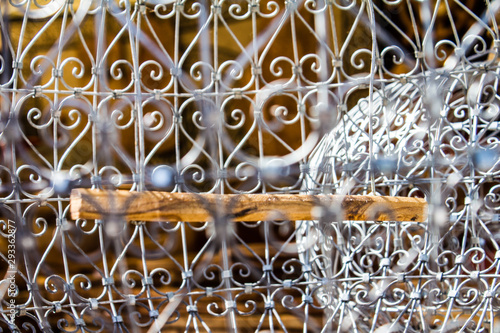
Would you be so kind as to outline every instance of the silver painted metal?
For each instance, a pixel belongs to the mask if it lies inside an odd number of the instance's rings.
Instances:
[[[10,0],[1,2],[0,139],[0,257],[1,329],[8,331],[118,332],[225,331],[420,332],[500,332],[500,185],[499,34],[496,17],[500,2],[432,1],[251,0],[175,1]],[[219,193],[323,193],[422,196],[430,203],[429,223],[399,222],[343,221],[340,207],[319,208],[317,221],[281,221],[280,212],[259,223],[235,224],[215,210],[212,221],[145,224],[140,221],[69,220],[69,191],[74,187]]]

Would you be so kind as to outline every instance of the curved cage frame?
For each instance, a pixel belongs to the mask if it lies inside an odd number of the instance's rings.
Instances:
[[[120,0],[5,0],[0,3],[1,52],[0,85],[0,284],[1,303],[0,328],[5,331],[84,332],[232,331],[339,332],[498,332],[500,328],[500,193],[499,31],[497,23],[500,1],[304,0]],[[100,219],[70,219],[70,190],[80,187],[109,190],[185,192],[199,194],[314,194],[407,196],[425,198],[429,205],[428,221],[346,221],[340,204],[318,206],[315,221],[289,221],[285,211],[274,211],[258,222],[234,222],[221,206],[199,202],[209,210],[209,221],[131,221],[115,215]]]

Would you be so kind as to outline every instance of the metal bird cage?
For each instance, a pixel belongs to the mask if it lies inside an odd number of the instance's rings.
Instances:
[[[300,0],[107,0],[3,0],[0,5],[1,48],[0,93],[0,234],[1,302],[0,329],[7,332],[500,332],[500,157],[499,60],[500,34],[497,23],[500,1]],[[357,195],[426,198],[429,213],[426,222],[407,221],[347,220],[339,203],[314,208],[314,220],[288,220],[286,211],[274,211],[258,222],[233,222],[233,217],[212,206],[208,221],[188,222],[175,220],[151,222],[119,218],[71,219],[70,191],[77,188],[139,192],[160,191],[175,193]]]

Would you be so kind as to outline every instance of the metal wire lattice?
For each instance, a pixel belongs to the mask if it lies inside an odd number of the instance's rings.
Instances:
[[[0,137],[0,206],[1,330],[17,332],[173,332],[177,331],[246,332],[500,332],[500,229],[499,55],[500,39],[496,18],[500,1],[278,0],[135,0],[6,0],[1,2]],[[216,209],[211,220],[197,223],[125,221],[118,219],[70,220],[69,193],[76,187],[108,189],[229,194],[267,193],[352,194],[424,197],[429,204],[428,222],[344,221],[340,205],[318,207],[316,221],[282,221],[287,212],[277,212],[265,221],[236,223]]]

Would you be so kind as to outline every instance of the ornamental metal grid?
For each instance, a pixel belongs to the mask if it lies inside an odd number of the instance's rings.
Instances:
[[[173,1],[5,0],[1,3],[0,223],[1,331],[88,332],[263,331],[308,332],[500,332],[499,174],[500,170],[498,68],[500,35],[495,17],[500,7],[499,1],[252,0]],[[403,222],[343,221],[339,207],[321,207],[317,221],[282,221],[283,214],[255,223],[236,223],[214,211],[214,222],[188,223],[69,219],[69,192],[75,187],[205,193],[314,193],[363,194],[425,197],[430,206],[427,223]]]

